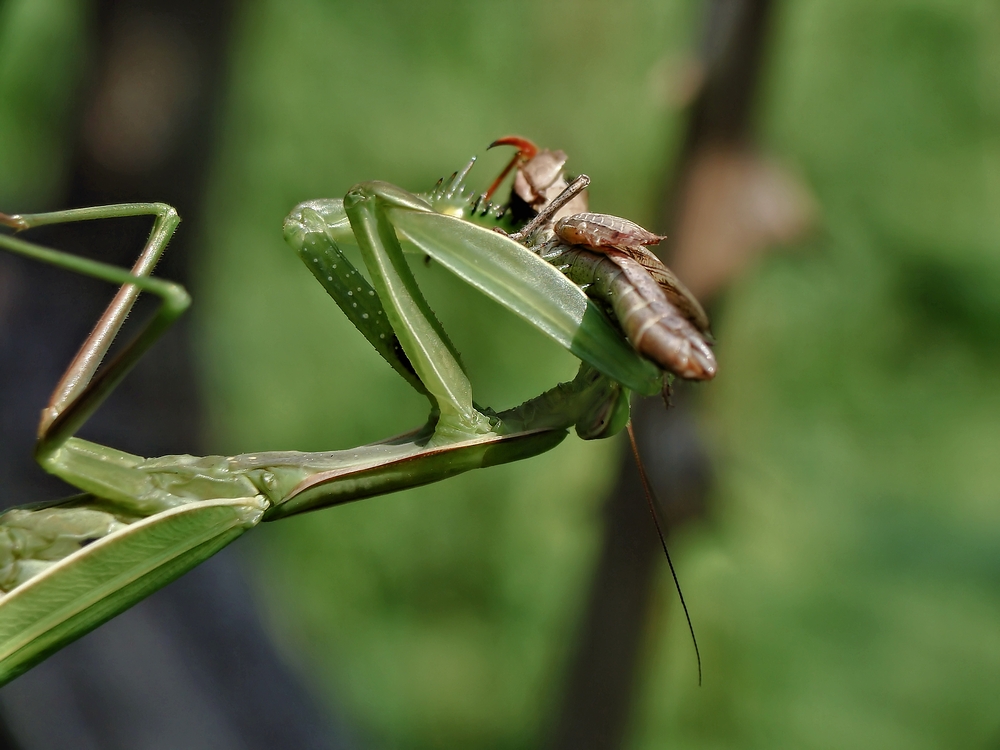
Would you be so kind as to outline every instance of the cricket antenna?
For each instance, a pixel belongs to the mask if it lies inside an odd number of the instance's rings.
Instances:
[[[702,665],[700,653],[695,633],[687,605],[684,598],[679,581],[666,544],[664,535],[655,508],[654,495],[639,454],[631,420],[627,424],[627,429],[632,451],[646,496],[647,504],[659,537],[684,613],[694,648],[697,663],[699,688],[702,684]]]

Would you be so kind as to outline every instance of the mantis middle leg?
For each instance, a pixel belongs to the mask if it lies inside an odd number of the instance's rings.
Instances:
[[[180,220],[172,206],[156,203],[136,203],[16,216],[0,215],[0,223],[18,231],[59,223],[121,217],[151,215],[155,219],[149,238],[131,271],[47,248],[9,235],[0,235],[0,248],[65,269],[122,285],[64,373],[41,416],[35,456],[44,469],[77,487],[114,503],[123,511],[142,517],[181,504],[186,500],[154,484],[149,474],[137,469],[143,458],[73,437],[79,429],[108,396],[137,361],[187,308],[191,299],[181,285],[150,276]],[[101,369],[105,356],[141,291],[151,292],[161,300],[153,316],[111,362]],[[220,497],[239,497],[254,493],[245,488],[220,488]]]

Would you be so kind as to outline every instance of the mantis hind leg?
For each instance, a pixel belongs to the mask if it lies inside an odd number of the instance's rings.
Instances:
[[[50,224],[118,217],[149,215],[155,219],[148,241],[131,271],[43,247],[8,234],[0,234],[0,247],[5,250],[81,274],[122,285],[64,373],[41,416],[35,455],[44,469],[78,487],[124,506],[141,515],[177,504],[177,500],[149,486],[149,478],[135,468],[143,459],[72,437],[147,350],[191,303],[187,292],[178,284],[149,277],[180,220],[174,208],[161,203],[138,203],[15,216],[0,214],[0,224],[21,231]],[[151,292],[162,300],[153,316],[109,364],[100,367],[110,347],[141,291]]]

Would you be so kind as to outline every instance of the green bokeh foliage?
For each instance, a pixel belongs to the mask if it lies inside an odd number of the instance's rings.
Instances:
[[[1000,476],[993,463],[1000,447],[1000,302],[1000,11],[990,2],[805,0],[781,6],[776,21],[758,122],[766,148],[796,168],[817,196],[823,219],[812,239],[758,264],[731,292],[715,322],[721,375],[702,391],[706,432],[718,452],[712,520],[675,538],[675,552],[705,657],[705,687],[697,690],[690,647],[666,577],[645,651],[642,698],[632,729],[630,747],[985,748],[1000,743]],[[683,126],[664,89],[672,63],[694,45],[701,19],[696,2],[366,3],[257,0],[241,10],[194,293],[215,450],[325,449],[377,439],[419,423],[425,407],[354,332],[280,239],[281,219],[301,199],[343,194],[353,182],[375,178],[422,190],[501,134],[517,132],[569,152],[571,168],[591,174],[593,207],[648,222],[657,186]],[[594,554],[598,503],[613,474],[620,444],[572,441],[546,456],[414,491],[269,525],[247,541],[268,621],[289,655],[376,748],[520,748],[538,743],[550,718]],[[38,58],[6,25],[0,29],[0,196],[31,202],[58,183],[58,105],[74,78],[59,55]],[[466,358],[481,401],[504,407],[573,372],[569,357],[432,266],[420,271],[435,306]],[[0,13],[41,39],[74,40],[73,14],[54,0],[9,0]],[[485,183],[507,155],[489,154],[473,172]]]

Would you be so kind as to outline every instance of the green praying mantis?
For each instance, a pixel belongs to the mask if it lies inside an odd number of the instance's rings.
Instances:
[[[716,368],[704,336],[708,323],[696,302],[671,275],[653,282],[639,243],[624,236],[577,234],[570,243],[553,228],[582,199],[582,181],[567,185],[558,152],[540,151],[522,138],[497,141],[519,147],[517,156],[486,193],[476,196],[464,183],[474,161],[426,194],[414,194],[382,181],[357,184],[343,198],[308,201],[297,206],[285,220],[284,237],[345,314],[394,370],[430,402],[428,422],[410,433],[358,448],[317,453],[278,451],[229,456],[144,458],[80,439],[75,434],[143,354],[191,303],[182,286],[150,275],[180,221],[176,210],[162,203],[137,203],[21,215],[0,214],[0,224],[15,231],[0,233],[1,249],[121,286],[56,387],[40,419],[35,455],[42,468],[80,489],[82,493],[63,500],[12,508],[0,518],[0,685],[184,573],[261,522],[437,481],[469,470],[520,460],[552,449],[573,429],[585,440],[617,434],[629,420],[629,391],[655,395],[671,375],[707,380]],[[427,256],[548,335],[582,361],[577,376],[516,407],[498,412],[476,403],[459,354],[421,293],[403,249]],[[136,264],[128,270],[39,246],[17,234],[50,224],[132,216],[152,216],[153,228]],[[160,299],[155,313],[107,363],[106,356],[139,294],[145,292]],[[516,167],[511,203],[500,207],[489,201],[503,178]],[[357,246],[368,277],[348,262],[340,247]],[[635,341],[665,341],[663,356]],[[514,204],[534,217],[526,227]]]

